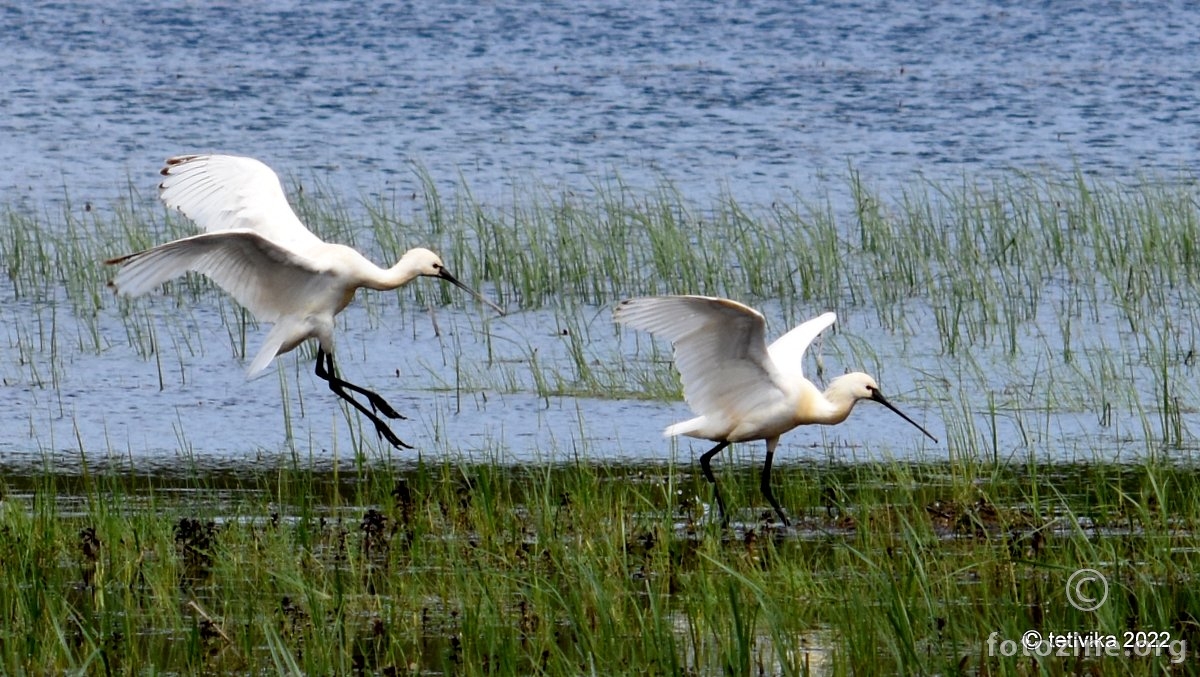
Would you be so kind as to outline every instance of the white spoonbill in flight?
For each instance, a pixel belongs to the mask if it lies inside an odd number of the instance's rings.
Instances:
[[[167,159],[159,189],[161,201],[192,219],[205,232],[105,262],[121,267],[110,284],[119,294],[138,296],[191,271],[208,276],[262,322],[275,324],[247,370],[247,378],[265,369],[277,355],[290,351],[309,338],[318,340],[315,375],[327,382],[331,391],[354,406],[374,423],[378,434],[398,448],[412,448],[399,439],[373,409],[392,419],[403,418],[377,393],[339,378],[334,367],[334,317],[350,303],[357,289],[393,290],[420,276],[436,277],[458,286],[503,314],[501,308],[455,278],[432,251],[419,247],[407,251],[393,267],[380,268],[351,247],[323,241],[304,226],[289,205],[276,173],[256,159],[224,155],[185,155]],[[362,394],[372,405],[370,410],[348,391]]]
[[[712,485],[724,524],[728,522],[725,504],[710,466],[712,457],[732,443],[763,439],[766,443],[766,457],[761,476],[760,489],[785,526],[790,523],[771,491],[770,476],[774,452],[781,435],[798,426],[812,424],[835,425],[845,420],[859,400],[874,400],[890,409],[937,443],[931,434],[885,399],[873,377],[859,371],[835,378],[823,393],[802,375],[803,353],[818,334],[837,320],[831,311],[797,326],[768,346],[765,341],[765,321],[762,313],[732,300],[700,296],[664,296],[627,299],[614,308],[614,321],[669,340],[673,344],[675,364],[684,386],[684,398],[697,417],[666,427],[664,436],[686,435],[719,443],[699,458],[703,474]]]

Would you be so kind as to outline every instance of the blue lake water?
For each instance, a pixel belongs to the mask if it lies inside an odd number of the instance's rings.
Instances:
[[[374,193],[412,194],[417,166],[449,188],[463,178],[481,200],[504,199],[514,181],[586,188],[591,179],[617,174],[637,188],[668,180],[700,203],[726,192],[741,202],[762,203],[794,191],[809,196],[852,166],[883,186],[1018,170],[1057,172],[1076,168],[1114,178],[1194,172],[1200,146],[1200,7],[1188,3],[1050,2],[875,3],[523,2],[456,3],[224,2],[172,4],[104,1],[10,4],[0,7],[0,186],[6,206],[37,213],[105,204],[132,188],[151,202],[163,158],[183,152],[221,151],[258,156],[295,181],[319,180],[351,201]],[[188,463],[189,453],[244,461],[255,450],[272,457],[283,448],[281,394],[291,407],[299,446],[327,458],[349,447],[345,422],[304,359],[288,356],[275,374],[247,383],[214,309],[196,308],[187,323],[159,325],[168,365],[134,356],[119,320],[108,317],[102,331],[116,349],[71,358],[59,384],[16,356],[17,346],[48,321],[46,308],[12,307],[3,325],[1,372],[10,403],[0,415],[0,456],[71,463],[77,450],[150,468]],[[396,424],[397,433],[432,453],[514,447],[524,460],[567,448],[582,456],[667,457],[675,447],[657,436],[663,424],[688,416],[682,404],[540,398],[533,394],[430,393],[447,377],[446,348],[418,309],[373,320],[352,307],[338,357],[351,376],[380,387],[376,375],[399,371],[420,389],[382,386],[413,422]],[[871,456],[872,443],[895,444],[897,421],[879,407],[849,433],[799,432],[786,457]],[[1084,413],[1057,417],[1041,429],[1066,456],[1087,455],[1098,446],[1094,420]],[[942,437],[931,412],[916,410],[930,396],[905,369],[889,368],[886,383],[898,402]],[[443,315],[466,362],[488,354],[476,315]],[[544,327],[553,318],[533,314],[494,322],[490,331],[542,337],[548,354],[566,354]],[[898,358],[936,360],[936,346],[880,347],[872,372]],[[850,338],[870,332],[870,314],[842,319]],[[914,457],[943,454],[914,435],[901,452]],[[1029,434],[1015,414],[1001,419],[999,436]],[[1117,423],[1137,437],[1140,423],[1132,412]],[[760,446],[744,444],[737,454],[756,458]],[[857,368],[864,361],[852,353],[835,356]]]
[[[588,178],[617,172],[635,184],[666,177],[699,199],[727,190],[742,201],[766,201],[826,174],[844,175],[847,162],[881,182],[903,182],[918,174],[937,178],[1014,167],[1025,169],[1080,167],[1107,175],[1192,169],[1200,147],[1200,7],[1190,3],[1060,2],[628,2],[348,3],[337,2],[177,3],[97,1],[5,4],[0,10],[0,192],[34,208],[66,192],[78,202],[103,200],[119,192],[127,180],[150,194],[162,159],[187,151],[225,151],[256,156],[295,178],[318,176],[348,196],[391,190],[406,194],[413,188],[412,162],[449,184],[463,176],[479,196],[500,195],[513,179],[584,185]]]

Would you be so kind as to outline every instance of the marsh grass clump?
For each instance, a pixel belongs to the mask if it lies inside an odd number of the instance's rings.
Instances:
[[[848,174],[845,199],[796,193],[766,205],[748,205],[725,193],[705,203],[686,198],[667,181],[650,188],[634,188],[617,176],[595,179],[589,192],[518,182],[507,201],[482,203],[465,183],[450,191],[440,190],[427,172],[417,168],[418,191],[402,199],[394,195],[360,198],[356,204],[315,179],[289,182],[290,196],[300,219],[322,238],[355,246],[380,262],[395,261],[405,249],[420,244],[442,252],[461,277],[492,283],[511,304],[523,309],[605,304],[635,294],[698,293],[736,297],[746,301],[780,300],[789,319],[813,305],[838,309],[870,304],[894,322],[895,306],[923,298],[941,317],[945,341],[1006,339],[1010,325],[1036,316],[1049,299],[1060,307],[1097,318],[1100,304],[1117,303],[1136,331],[1151,311],[1179,301],[1179,291],[1196,287],[1199,219],[1193,181],[1153,177],[1132,184],[1086,178],[1082,173],[1064,177],[1013,174],[989,181],[914,182],[895,196],[880,194],[852,167]],[[132,189],[110,204],[78,207],[67,201],[59,215],[34,215],[9,209],[0,217],[0,251],[9,283],[20,298],[53,298],[64,288],[76,314],[100,311],[109,274],[101,260],[191,233],[195,226]],[[212,292],[210,284],[191,278],[171,287],[194,296]],[[428,290],[416,287],[397,293],[415,296],[421,305]],[[440,289],[439,305],[453,298]]]
[[[445,462],[400,468],[366,466],[336,474],[284,467],[258,474],[130,481],[120,474],[93,476],[91,482],[61,482],[53,476],[17,480],[0,509],[0,638],[0,661],[6,672],[191,670],[257,672],[284,669],[310,673],[454,671],[459,674],[563,673],[595,670],[753,674],[947,673],[1021,674],[1029,660],[988,653],[988,637],[1019,639],[1024,630],[1061,631],[1085,626],[1117,634],[1127,628],[1154,629],[1195,647],[1194,538],[1200,523],[1200,493],[1194,469],[1161,464],[1012,467],[981,463],[784,466],[777,469],[781,498],[798,520],[795,530],[778,530],[748,508],[728,531],[687,511],[678,494],[706,495],[703,479],[663,467],[592,464],[503,466]],[[1080,613],[1065,600],[1067,578],[1080,568],[1094,568],[1107,578],[1112,595],[1096,613]],[[729,471],[728,488],[755,501],[758,474],[748,468]],[[1126,664],[1130,675],[1179,668],[1167,652]],[[1103,658],[1037,660],[1047,671],[1101,669]],[[87,510],[63,510],[67,489],[82,491]],[[196,502],[184,488],[203,489],[220,500]]]
[[[1149,177],[1136,182],[1013,172],[994,178],[935,182],[915,180],[891,195],[876,189],[855,168],[811,194],[796,190],[765,205],[750,205],[725,192],[703,202],[686,197],[666,180],[652,186],[631,186],[618,176],[596,178],[588,191],[517,181],[505,199],[484,201],[465,183],[448,190],[418,166],[410,195],[339,196],[318,178],[285,181],[297,213],[321,237],[358,247],[374,260],[387,264],[412,245],[428,246],[442,253],[454,271],[518,314],[527,313],[563,332],[553,351],[515,332],[505,341],[492,335],[511,318],[486,320],[466,313],[462,329],[487,341],[487,360],[463,359],[462,338],[444,344],[442,364],[430,366],[430,388],[535,392],[542,396],[624,396],[643,388],[655,397],[678,394],[636,355],[611,345],[618,334],[607,321],[607,309],[623,298],[645,294],[688,293],[727,296],[771,311],[772,326],[793,325],[826,309],[876,325],[903,345],[918,337],[932,347],[925,370],[948,374],[975,360],[989,359],[988,368],[1020,372],[1033,349],[1047,366],[1066,365],[1094,382],[1059,381],[1073,392],[1094,387],[1114,349],[1130,355],[1130,365],[1116,365],[1137,379],[1159,381],[1138,395],[1157,436],[1178,449],[1190,440],[1186,369],[1197,351],[1194,326],[1200,326],[1197,252],[1200,224],[1194,182],[1186,177]],[[233,355],[244,355],[258,328],[252,317],[205,279],[191,276],[166,285],[154,302],[113,300],[102,260],[194,232],[187,218],[164,211],[151,196],[130,189],[109,204],[76,205],[67,200],[57,213],[35,215],[10,209],[0,214],[0,259],[15,303],[0,311],[16,361],[3,376],[53,388],[74,356],[128,346],[136,354],[159,361],[163,374],[183,367],[184,357],[204,350],[193,328],[218,317]],[[394,312],[397,297],[408,310],[397,322],[442,305],[470,303],[438,287],[414,285],[390,294],[363,294],[360,303],[369,323]]]

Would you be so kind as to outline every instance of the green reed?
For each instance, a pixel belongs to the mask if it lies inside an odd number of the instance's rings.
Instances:
[[[615,177],[596,181],[587,193],[535,184],[516,187],[509,201],[480,203],[466,184],[445,196],[425,173],[416,173],[423,190],[404,199],[339,197],[318,181],[293,183],[292,200],[303,221],[324,238],[358,247],[387,265],[412,245],[441,249],[463,278],[492,284],[517,307],[531,309],[565,301],[599,306],[631,294],[675,292],[722,294],[748,299],[784,299],[789,318],[799,303],[831,307],[875,306],[882,315],[911,299],[925,299],[934,310],[959,319],[944,328],[945,339],[991,340],[996,327],[1031,318],[1049,293],[1063,306],[1095,315],[1097,303],[1119,303],[1136,330],[1147,312],[1176,302],[1173,291],[1195,285],[1197,213],[1192,183],[1164,178],[1128,185],[1089,180],[1080,174],[1063,179],[1016,174],[988,183],[913,184],[896,196],[879,194],[853,169],[847,181],[851,210],[836,205],[832,197],[797,195],[765,205],[744,205],[727,193],[700,205],[683,197],[669,184],[637,190]],[[190,223],[133,191],[107,205],[65,206],[61,214],[29,215],[8,210],[0,222],[0,248],[10,283],[18,296],[53,298],[63,290],[76,314],[94,313],[108,303],[103,289],[111,272],[100,261],[192,232]],[[211,285],[191,282],[175,286],[193,296],[211,291]]]
[[[1193,471],[1164,464],[1001,467],[976,463],[819,465],[779,467],[780,496],[798,524],[785,534],[756,521],[762,511],[754,468],[724,473],[736,504],[746,506],[729,532],[698,518],[694,496],[707,501],[711,491],[692,468],[614,466],[587,462],[514,466],[460,463],[450,457],[401,467],[356,462],[319,472],[287,461],[253,474],[212,473],[149,477],[119,467],[83,476],[10,476],[1,508],[0,662],[6,672],[261,671],[498,674],[631,671],[751,674],[945,673],[1020,674],[1031,664],[1052,672],[1109,669],[1111,659],[1018,658],[987,654],[990,635],[1017,640],[1025,630],[1167,631],[1196,647],[1193,539],[1200,524],[1200,491]],[[1078,612],[1065,599],[1066,578],[1085,566],[1107,575],[1112,595],[1096,612]],[[1175,663],[1167,655],[1119,661],[1125,674],[1153,674]]]
[[[315,181],[291,183],[296,210],[316,233],[360,248],[385,266],[411,246],[424,245],[442,251],[460,277],[491,290],[517,309],[599,307],[636,294],[695,293],[732,296],[752,303],[775,300],[787,321],[797,321],[820,309],[873,308],[885,328],[903,327],[909,313],[932,312],[943,349],[953,355],[967,347],[997,345],[1015,355],[1023,325],[1044,319],[1048,304],[1064,328],[1086,326],[1115,306],[1132,333],[1142,335],[1152,319],[1183,313],[1180,319],[1195,319],[1196,256],[1197,212],[1192,183],[1164,178],[1129,185],[1088,179],[1014,174],[994,181],[910,185],[896,197],[878,193],[853,169],[848,178],[849,211],[829,196],[796,195],[764,206],[744,205],[726,193],[705,204],[691,203],[668,184],[637,190],[615,177],[595,181],[590,191],[578,192],[535,184],[515,187],[509,201],[480,203],[466,184],[446,195],[418,169],[419,191],[408,197],[366,197],[356,204]],[[0,220],[0,250],[14,294],[39,302],[65,301],[77,320],[88,322],[83,346],[94,351],[104,341],[94,319],[113,304],[104,287],[112,273],[101,260],[189,233],[193,229],[184,217],[154,207],[148,198],[132,192],[108,205],[65,206],[61,214],[31,215],[7,211]],[[397,294],[424,305],[464,302],[446,288],[411,285]],[[211,284],[190,277],[167,288],[181,302],[209,295],[229,303]],[[243,343],[247,319],[239,313],[225,313],[233,343]],[[384,295],[363,295],[371,309],[391,304]],[[122,301],[124,312],[138,312]]]

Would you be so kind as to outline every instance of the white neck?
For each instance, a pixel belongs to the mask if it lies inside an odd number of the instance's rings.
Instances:
[[[421,263],[407,253],[395,264],[389,268],[384,269],[372,264],[373,269],[365,278],[363,286],[375,290],[386,291],[395,289],[408,283],[420,275]]]

